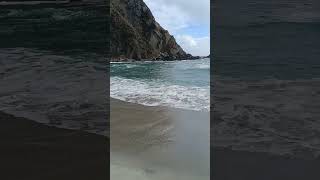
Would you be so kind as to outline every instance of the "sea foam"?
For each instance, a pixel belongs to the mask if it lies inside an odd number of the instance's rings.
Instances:
[[[209,101],[210,93],[209,86],[204,87],[188,86],[184,86],[180,85],[172,84],[158,80],[128,79],[116,76],[117,77],[111,77],[110,86],[110,96],[113,98],[129,102],[136,103],[148,106],[165,106],[184,109],[200,111],[209,111]]]

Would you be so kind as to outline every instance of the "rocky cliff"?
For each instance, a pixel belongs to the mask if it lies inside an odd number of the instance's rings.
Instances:
[[[166,60],[183,59],[189,59],[193,57],[189,54],[188,54],[176,43],[175,38],[171,35],[156,22],[151,12],[143,0],[111,0],[111,57],[113,61],[119,61],[131,59],[139,60],[144,59],[162,59]]]

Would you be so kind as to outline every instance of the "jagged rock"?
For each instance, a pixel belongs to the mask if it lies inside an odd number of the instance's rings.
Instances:
[[[186,59],[193,56],[186,53],[177,43],[174,37],[166,30],[161,27],[156,21],[146,4],[141,0],[112,0],[111,3],[111,60],[120,61],[126,59],[131,59],[140,60],[144,59],[155,60],[165,60]]]

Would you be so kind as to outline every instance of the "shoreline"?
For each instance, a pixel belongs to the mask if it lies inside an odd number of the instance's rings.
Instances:
[[[167,59],[139,59],[141,60],[133,59],[124,59],[118,60],[112,59],[111,58],[109,62],[112,63],[128,63],[145,62],[166,62],[183,61],[189,61],[205,59],[211,59],[208,57],[196,57],[192,58],[188,59],[189,58],[183,59],[185,58],[179,59],[173,59],[175,58],[169,59],[171,58]]]
[[[174,60],[176,59],[172,60],[148,60],[150,59],[146,60],[133,60],[117,61],[110,61],[111,64],[124,63],[150,63],[165,62],[170,62],[185,61],[194,61],[206,59],[207,58],[201,58],[197,59],[188,59]]]

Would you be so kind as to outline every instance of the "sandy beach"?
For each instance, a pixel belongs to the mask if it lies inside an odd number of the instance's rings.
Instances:
[[[145,106],[112,99],[110,103],[111,111],[110,133],[111,141],[111,178],[124,180],[129,179],[164,179],[209,179],[209,112],[201,112],[156,106]]]

